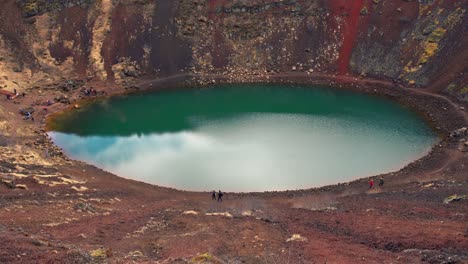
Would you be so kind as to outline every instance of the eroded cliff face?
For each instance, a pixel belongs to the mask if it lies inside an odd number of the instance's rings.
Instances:
[[[410,85],[448,92],[462,98],[468,98],[468,90],[466,72],[468,67],[467,0],[452,1],[442,0],[240,0],[3,0],[0,9],[0,87],[12,90],[70,78],[83,78],[127,85],[141,78],[154,78],[189,72],[223,74],[234,81],[253,81],[257,76],[278,72],[292,72],[345,74],[397,81]]]

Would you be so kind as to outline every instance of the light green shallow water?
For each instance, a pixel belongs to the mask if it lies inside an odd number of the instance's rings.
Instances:
[[[416,114],[390,101],[366,95],[323,88],[279,85],[226,85],[207,88],[116,97],[94,103],[78,111],[61,115],[54,120],[50,134],[55,143],[73,158],[88,162],[121,176],[159,185],[187,190],[257,191],[303,189],[352,180],[358,178],[396,170],[427,153],[438,139]]]

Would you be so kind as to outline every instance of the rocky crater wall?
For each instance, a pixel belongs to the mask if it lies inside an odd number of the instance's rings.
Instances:
[[[350,75],[395,81],[405,85],[446,92],[466,100],[468,96],[467,68],[468,54],[467,13],[468,1],[428,0],[238,0],[3,0],[0,7],[0,87],[9,90],[26,88],[70,78],[86,78],[90,80],[129,85],[142,78],[156,78],[185,73],[222,74],[234,81],[250,81],[259,75],[290,72],[320,73]]]

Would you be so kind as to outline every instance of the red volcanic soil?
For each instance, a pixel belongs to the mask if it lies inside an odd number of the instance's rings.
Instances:
[[[360,25],[364,25],[369,18],[368,16],[362,16],[361,11],[364,7],[367,11],[372,1],[360,0],[351,1],[335,0],[333,1],[329,1],[330,10],[332,10],[332,18],[340,16],[344,17],[343,27],[339,32],[342,36],[343,42],[339,51],[338,68],[338,73],[342,75],[348,73],[350,59],[357,36]],[[333,25],[337,23],[329,23]]]
[[[74,101],[80,98],[80,91],[63,92],[59,87],[44,88],[40,97],[37,90],[31,91],[26,97],[11,101],[0,99],[2,110],[13,113],[7,117],[12,131],[37,131],[27,136],[20,134],[0,135],[0,175],[2,179],[16,175],[16,183],[25,185],[28,189],[10,189],[3,183],[0,188],[0,263],[85,263],[98,262],[121,263],[241,263],[468,263],[468,230],[467,221],[468,203],[466,199],[445,203],[444,199],[455,194],[466,195],[468,155],[462,141],[447,136],[450,131],[467,125],[467,111],[460,109],[461,103],[440,95],[394,86],[383,81],[362,80],[344,76],[336,77],[321,75],[280,74],[270,77],[270,81],[289,82],[325,83],[389,97],[411,107],[425,116],[442,137],[441,142],[425,157],[396,172],[383,175],[386,185],[368,190],[367,179],[321,188],[298,191],[255,193],[228,193],[223,202],[211,201],[210,194],[180,191],[151,185],[121,178],[84,163],[70,160],[54,151],[43,130],[45,113],[37,111],[36,122],[25,121],[17,113],[20,108],[33,105],[37,98],[49,98],[66,95]],[[141,83],[141,90],[150,85],[155,89],[170,85],[169,78]],[[99,91],[106,90],[108,94],[125,92],[121,89],[102,86]],[[48,113],[65,109],[67,105],[56,103],[49,108]],[[176,76],[176,82],[180,84],[180,78],[193,81],[193,76]],[[40,155],[29,158],[29,151],[34,151]],[[48,155],[44,154],[44,149],[49,149]]]

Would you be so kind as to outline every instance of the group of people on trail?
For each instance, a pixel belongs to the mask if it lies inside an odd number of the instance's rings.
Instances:
[[[220,189],[217,193],[214,189],[212,192],[212,200],[217,200],[218,202],[222,202],[223,192],[222,193]]]
[[[84,88],[84,90],[83,91],[86,96],[95,96],[97,95],[97,91],[93,88]]]
[[[372,189],[374,185],[374,181],[371,177],[368,182],[369,184],[369,189]],[[384,185],[384,181],[383,177],[381,177],[379,178],[379,182],[378,186],[382,187]]]

